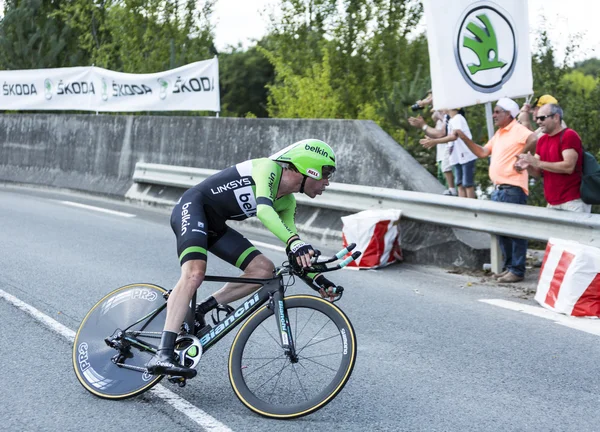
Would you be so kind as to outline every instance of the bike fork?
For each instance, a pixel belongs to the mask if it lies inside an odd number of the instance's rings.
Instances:
[[[277,322],[278,333],[279,333],[281,345],[285,353],[289,358],[292,363],[298,363],[298,358],[290,325],[282,288],[281,288],[271,296],[271,303]]]

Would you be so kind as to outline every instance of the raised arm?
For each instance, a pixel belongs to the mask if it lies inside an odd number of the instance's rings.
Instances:
[[[521,124],[526,127],[530,130],[534,130],[533,129],[530,118],[531,108],[530,104],[525,103],[527,104],[524,104],[519,113],[517,117],[517,121]]]

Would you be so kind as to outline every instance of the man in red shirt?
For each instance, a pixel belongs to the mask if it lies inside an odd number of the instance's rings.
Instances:
[[[582,174],[583,152],[581,140],[578,134],[571,129],[563,128],[561,124],[563,116],[563,110],[556,104],[546,104],[539,109],[535,120],[545,134],[538,139],[535,156],[529,153],[519,155],[516,167],[522,169],[527,169],[529,174],[537,178],[543,175],[544,193],[549,208],[590,213],[591,205],[586,204],[581,200],[580,191]]]

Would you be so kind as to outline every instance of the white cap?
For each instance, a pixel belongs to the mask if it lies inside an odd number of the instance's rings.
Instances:
[[[516,118],[520,110],[518,104],[513,100],[509,98],[502,98],[497,101],[496,105],[509,112],[513,118]]]

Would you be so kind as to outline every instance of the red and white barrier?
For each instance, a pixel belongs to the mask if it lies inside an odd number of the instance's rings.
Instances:
[[[342,237],[344,247],[351,243],[357,243],[355,250],[363,252],[357,260],[350,263],[348,267],[371,268],[383,267],[402,259],[402,253],[399,244],[399,223],[401,214],[400,210],[387,209],[389,210],[367,210],[341,218],[343,223]]]
[[[542,265],[536,293],[535,300],[543,306],[551,310],[573,316],[595,316],[600,317],[600,249],[573,241],[558,239],[549,239]]]

